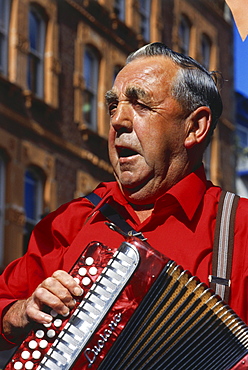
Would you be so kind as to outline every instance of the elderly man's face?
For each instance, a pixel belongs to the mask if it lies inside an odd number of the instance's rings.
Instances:
[[[184,144],[185,136],[185,127],[182,110],[178,102],[171,96],[170,89],[178,69],[169,59],[160,56],[145,58],[138,58],[123,68],[117,76],[112,90],[107,93],[107,100],[110,116],[109,149],[110,160],[113,166],[115,175],[124,193],[132,203],[153,202],[164,191],[176,183],[183,173],[187,160]]]

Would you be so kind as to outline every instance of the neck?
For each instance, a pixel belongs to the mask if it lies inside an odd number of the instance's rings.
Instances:
[[[154,205],[152,204],[144,205],[134,204],[130,203],[130,204],[134,210],[140,221],[141,222],[145,221],[148,217],[150,217],[154,208]]]

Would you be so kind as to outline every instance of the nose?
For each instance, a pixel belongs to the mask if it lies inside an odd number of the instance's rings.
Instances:
[[[111,118],[111,124],[117,133],[127,132],[131,132],[133,128],[133,114],[132,109],[129,102],[123,101],[125,102],[119,102],[117,107],[112,117]]]

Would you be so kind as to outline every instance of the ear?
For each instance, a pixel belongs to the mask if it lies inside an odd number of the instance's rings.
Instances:
[[[205,106],[201,106],[191,113],[187,119],[185,123],[186,125],[186,138],[184,144],[186,149],[189,149],[195,145],[203,142],[209,132],[209,131],[211,124],[211,109]]]

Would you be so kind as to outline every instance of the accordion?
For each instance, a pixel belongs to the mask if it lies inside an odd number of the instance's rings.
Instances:
[[[4,369],[75,370],[97,369],[102,370],[171,370],[175,369],[190,370],[229,370],[248,369],[248,327],[214,292],[183,268],[153,249],[152,247],[136,238],[130,237],[115,251],[98,242],[91,242],[85,250],[70,272],[84,290],[82,297],[76,298],[77,304],[68,317],[63,317],[50,310],[54,319],[51,325],[35,325]]]

